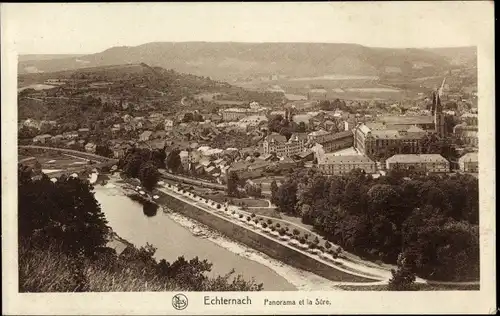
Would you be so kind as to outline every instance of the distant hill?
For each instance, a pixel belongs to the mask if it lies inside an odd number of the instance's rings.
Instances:
[[[476,47],[448,47],[446,48],[431,48],[425,49],[428,51],[444,57],[446,58],[448,62],[452,65],[465,65],[471,67],[477,67],[477,51]]]
[[[283,43],[183,42],[179,43],[165,42],[155,42],[132,47],[114,47],[99,53],[82,56],[42,60],[20,60],[18,67],[19,73],[38,72],[49,72],[107,65],[145,63],[182,72],[211,77],[220,80],[229,80],[278,74],[294,77],[319,76],[331,74],[391,76],[398,75],[415,77],[436,75],[449,68],[455,54],[470,56],[470,50],[475,52],[475,48],[467,48],[458,51],[453,49],[407,49],[373,48],[355,44],[315,43]],[[416,65],[424,65],[424,67],[413,67]]]
[[[19,62],[34,61],[50,60],[57,59],[72,58],[76,58],[86,55],[84,54],[21,54],[17,57]]]

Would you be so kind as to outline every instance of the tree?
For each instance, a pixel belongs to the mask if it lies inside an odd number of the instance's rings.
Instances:
[[[320,241],[318,237],[316,236],[314,240],[313,241],[314,244],[317,245],[318,245]]]
[[[305,133],[307,131],[307,127],[305,123],[306,122],[300,122],[298,125],[297,132],[301,133]]]
[[[159,173],[157,168],[154,163],[150,162],[152,161],[148,161],[141,165],[139,172],[139,178],[141,182],[146,189],[151,190],[155,187],[159,179]]]
[[[277,197],[278,192],[278,188],[276,180],[273,180],[271,183],[270,187],[271,195],[271,203],[274,203],[272,204],[277,205],[278,203],[278,195]]]
[[[280,211],[290,214],[295,214],[295,206],[297,202],[297,195],[296,197],[297,190],[297,186],[295,182],[286,182],[279,187],[277,195],[278,197],[277,201],[277,205]]]
[[[245,190],[248,195],[254,197],[258,198],[262,196],[262,189],[260,185],[256,184],[247,183],[245,186]]]
[[[52,183],[47,176],[43,175],[41,180],[35,181],[31,180],[31,172],[21,166],[18,171],[18,193],[19,197],[18,212],[18,232],[21,243],[45,248],[54,242],[60,245],[63,252],[75,254],[81,253],[90,257],[94,257],[103,250],[107,242],[109,231],[105,217],[93,195],[92,186],[86,181],[71,177],[60,177],[57,182]]]
[[[234,197],[238,197],[239,196],[238,185],[239,181],[240,181],[237,173],[233,171],[232,170],[229,174],[227,182],[227,194],[230,196]]]
[[[413,284],[416,279],[416,276],[412,269],[411,263],[404,253],[400,253],[398,257],[397,266],[397,270],[391,269],[392,277],[389,282],[388,289],[395,291],[402,291],[411,290]]]
[[[122,168],[123,172],[130,177],[138,177],[139,172],[141,165],[142,164],[144,160],[140,151],[138,150],[133,149],[126,153],[125,157],[119,161],[118,166]]]
[[[159,149],[154,149],[152,152],[152,160],[158,167],[159,168],[164,168],[165,166],[165,161],[167,157],[166,153],[164,149],[161,149],[157,148]]]
[[[179,149],[174,149],[168,154],[167,159],[166,166],[173,172],[178,172],[179,168],[180,168],[181,164],[180,152]]]
[[[187,113],[185,113],[183,118],[182,121],[184,123],[188,123],[194,120],[194,117],[193,113],[189,112]]]
[[[98,155],[106,157],[111,157],[113,156],[113,152],[109,147],[108,145],[100,144],[101,145],[97,145],[96,148],[95,154]]]

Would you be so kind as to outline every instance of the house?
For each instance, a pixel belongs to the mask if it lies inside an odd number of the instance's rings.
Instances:
[[[473,173],[477,173],[479,169],[478,168],[478,153],[476,152],[471,152],[473,153],[468,153],[460,157],[458,160],[459,167],[462,172]]]
[[[293,169],[293,168],[297,166],[297,162],[295,162],[292,158],[288,157],[284,157],[278,161],[277,164],[278,168],[281,170]]]
[[[292,134],[289,140],[287,141],[285,136],[276,133],[272,133],[265,138],[263,142],[263,147],[264,155],[266,155],[274,152],[279,157],[289,157],[297,154],[304,151],[307,140],[307,134],[303,133],[296,133]]]
[[[56,144],[62,142],[64,138],[64,136],[60,134],[54,136],[50,139],[52,143]]]
[[[119,159],[124,157],[129,150],[133,147],[131,144],[127,143],[123,144],[115,144],[112,149],[114,158]]]
[[[146,141],[150,140],[153,133],[152,131],[144,131],[144,132],[140,134],[139,139],[139,141]]]
[[[78,135],[81,136],[87,136],[89,134],[90,130],[89,128],[82,128],[78,129]]]
[[[312,161],[314,158],[314,153],[312,150],[309,150],[305,151],[294,156],[298,159],[305,162],[306,161]]]
[[[26,119],[23,123],[24,126],[33,128],[40,129],[40,122],[36,120],[32,119]]]
[[[44,135],[39,135],[33,138],[33,143],[39,143],[44,144],[49,141],[52,137],[51,135],[47,134],[42,134]]]
[[[125,123],[129,123],[133,121],[133,117],[131,115],[127,114],[125,114],[122,118]]]
[[[353,146],[354,140],[353,133],[350,131],[343,131],[338,133],[334,133],[328,132],[324,130],[320,130],[308,134],[307,136],[309,144],[321,144],[326,152],[330,152],[346,148]]]
[[[266,115],[267,110],[266,108],[262,108],[258,107],[260,108],[230,108],[219,111],[221,112],[222,118],[224,121],[228,121],[239,120],[245,117],[258,115],[259,116]]]
[[[166,131],[160,130],[159,131],[155,131],[151,136],[152,139],[161,139],[161,140],[165,139],[167,134]]]
[[[164,123],[164,127],[165,131],[171,131],[173,128],[174,123],[173,120],[169,119],[165,119]]]
[[[95,144],[91,142],[90,142],[85,145],[85,151],[91,153],[95,153],[96,148],[96,144]]]
[[[190,161],[189,156],[190,156],[188,151],[187,151],[184,150],[179,152],[179,156],[181,161],[181,164],[186,171],[188,169],[190,165]]]
[[[476,125],[467,125],[467,123],[463,123],[456,125],[453,129],[453,133],[457,139],[461,141],[464,145],[475,147],[477,148],[479,143],[478,134],[478,126]]]
[[[442,156],[438,154],[398,154],[391,157],[386,160],[386,166],[387,170],[410,170],[429,173],[445,173],[450,172],[450,163]]]
[[[213,165],[211,161],[209,159],[205,158],[201,159],[198,163],[200,163],[198,164],[204,167],[205,169],[212,165]]]
[[[323,171],[327,175],[339,175],[348,173],[355,169],[359,169],[363,170],[367,173],[376,173],[376,166],[375,162],[370,159],[366,156],[362,155],[353,155],[339,156],[329,153],[318,157],[318,168]]]
[[[254,178],[261,177],[266,168],[270,167],[273,164],[270,162],[257,159],[253,162],[245,161],[238,161],[233,163],[226,171],[226,175],[228,175],[232,172],[234,172],[238,175],[239,179],[249,179]]]

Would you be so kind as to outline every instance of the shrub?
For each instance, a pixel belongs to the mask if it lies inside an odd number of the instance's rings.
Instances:
[[[289,227],[285,226],[284,228],[286,233],[287,232],[289,231]]]
[[[257,214],[253,213],[251,215],[252,219],[254,217],[256,217],[256,215]]]
[[[337,255],[338,254],[341,254],[343,251],[344,250],[340,247],[339,246],[336,250]]]
[[[231,214],[235,214],[236,213],[234,209],[231,213]],[[227,208],[226,207],[226,209],[227,209]]]
[[[254,219],[254,223],[257,224],[259,223],[259,220],[258,219]]]
[[[292,233],[293,233],[294,236],[296,236],[300,235],[300,231],[297,229],[293,229]]]
[[[303,237],[302,236],[299,240],[299,241],[301,244],[305,244],[306,243],[306,239]]]
[[[267,222],[268,225],[272,225],[272,223],[273,223],[271,219],[268,219]]]
[[[309,233],[305,233],[304,236],[305,239],[307,240],[309,238],[310,234]]]
[[[251,217],[250,216],[246,216],[248,217],[246,218],[249,223],[251,221]]]
[[[309,243],[309,248],[311,249],[315,249],[316,247],[317,246],[313,243]]]
[[[217,209],[220,209],[221,207],[221,205],[219,204],[217,204]],[[226,210],[227,212],[227,209]]]
[[[325,248],[323,246],[319,246],[318,249],[323,252],[325,252]]]
[[[268,227],[267,223],[263,222],[262,225],[262,226],[264,229]]]
[[[274,226],[271,226],[271,229],[273,232],[277,230],[276,229]]]
[[[283,228],[279,230],[279,234],[280,236],[284,236],[285,235],[285,231]]]
[[[315,245],[319,244],[320,241],[318,237],[316,236],[313,242],[314,242]]]
[[[326,249],[330,249],[331,247],[331,243],[327,241],[326,241],[324,246],[325,246]]]
[[[280,223],[276,223],[275,227],[276,225],[276,228],[280,228],[281,227]]]
[[[243,214],[239,214],[239,218],[243,218]]]

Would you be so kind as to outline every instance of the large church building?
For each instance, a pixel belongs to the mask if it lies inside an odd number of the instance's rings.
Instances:
[[[360,152],[369,156],[377,156],[391,147],[397,148],[399,153],[412,154],[418,153],[423,139],[427,134],[432,133],[436,134],[440,138],[445,136],[444,116],[439,93],[433,91],[433,99],[431,115],[419,116],[388,116],[378,117],[376,122],[365,123],[361,123],[356,126],[353,131],[354,137],[354,147]]]

